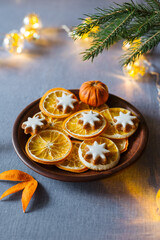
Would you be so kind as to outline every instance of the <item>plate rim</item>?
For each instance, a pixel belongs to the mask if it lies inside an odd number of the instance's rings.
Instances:
[[[62,174],[53,172],[55,173],[50,172],[47,168],[44,172],[44,168],[38,164],[29,159],[26,155],[21,148],[21,147],[18,140],[18,133],[19,125],[23,116],[35,105],[40,101],[40,98],[32,102],[23,109],[18,115],[14,123],[12,133],[12,143],[15,151],[22,162],[28,167],[39,174],[49,178],[62,181],[73,182],[80,182],[96,180],[108,177],[122,170],[127,167],[140,158],[144,151],[148,141],[149,132],[148,127],[144,118],[142,114],[131,104],[122,98],[110,93],[109,96],[118,98],[126,104],[130,108],[136,113],[136,115],[140,117],[143,122],[142,126],[143,130],[143,141],[135,155],[128,161],[121,163],[121,165],[118,165],[113,168],[106,171],[97,172],[97,174],[88,176],[88,175],[81,176],[81,175],[77,174],[76,173],[74,177],[72,173],[67,172],[67,176]],[[69,91],[77,91],[80,89],[73,89]],[[68,175],[71,174],[71,176]]]

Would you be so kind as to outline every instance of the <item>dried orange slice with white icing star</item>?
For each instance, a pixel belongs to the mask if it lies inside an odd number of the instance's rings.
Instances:
[[[61,131],[65,133],[66,133],[63,128],[62,126],[63,124],[64,119],[62,118],[53,118],[46,116],[41,112],[39,112],[35,114],[34,117],[36,117],[40,119],[46,118],[45,119],[47,120],[48,124],[47,130],[48,129],[53,129]]]
[[[64,130],[71,136],[77,139],[83,140],[95,137],[99,135],[103,132],[107,125],[107,120],[104,118],[102,114],[97,111],[89,110],[83,110],[73,114],[64,121],[63,126]]]
[[[70,139],[63,133],[57,130],[44,130],[32,136],[28,139],[28,140],[25,148],[28,155],[31,159],[37,162],[45,164],[54,164],[59,162],[65,159],[71,152],[72,148],[72,144]]]
[[[78,101],[77,97],[71,92],[68,90],[61,88],[53,88],[55,89],[51,89],[44,94],[40,101],[39,108],[40,106],[40,109],[44,115],[54,118],[63,118],[67,117],[77,110],[79,104]]]
[[[110,108],[102,111],[101,112],[103,115],[108,121],[108,128],[104,131],[102,135],[109,138],[114,139],[122,139],[127,138],[133,134],[136,130],[138,127],[139,121],[136,115],[129,111],[129,110],[121,108]]]
[[[80,141],[72,141],[72,144],[73,146],[71,154],[64,160],[61,162],[55,165],[59,168],[67,171],[78,173],[84,172],[88,170],[88,169],[85,165],[84,166],[81,162],[79,158],[78,151],[79,147],[81,143]]]
[[[97,138],[90,140],[86,140],[82,142],[79,148],[79,157],[81,161],[84,165],[90,169],[98,171],[106,170],[112,168],[116,165],[118,164],[120,157],[119,149],[118,148],[114,142],[104,137],[97,137]]]

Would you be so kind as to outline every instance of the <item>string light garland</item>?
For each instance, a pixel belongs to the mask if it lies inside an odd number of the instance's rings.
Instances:
[[[87,42],[89,41],[90,43],[92,40],[92,34],[93,34],[97,32],[98,32],[99,28],[98,26],[94,26],[91,30],[91,31],[88,32],[83,34],[84,35],[79,36],[75,34],[75,30],[74,28],[72,29],[68,28],[66,25],[62,25],[62,29],[63,29],[67,32],[68,36],[72,38],[72,39],[79,40],[83,40]],[[91,23],[91,19],[88,17],[89,18],[84,18],[86,19],[82,22],[87,24]]]
[[[24,24],[20,29],[21,34],[23,35],[25,39],[29,41],[39,39],[40,37],[40,30],[42,27],[42,23],[38,15],[34,13],[31,13],[26,16],[25,17],[23,20],[23,24]]]
[[[138,80],[145,76],[145,75],[150,74],[155,76],[156,78],[157,97],[157,99],[160,107],[160,79],[159,74],[156,69],[156,67],[151,64],[144,56],[145,55],[141,55],[136,61],[125,66],[123,66],[123,71],[126,76],[131,79]],[[125,41],[123,44],[122,49],[125,51],[129,49],[133,45],[130,43]],[[133,43],[134,45],[137,44],[138,44],[142,41],[139,39],[135,39]]]
[[[23,51],[24,47],[24,42],[25,40],[30,41],[32,41],[40,38],[40,31],[42,27],[42,23],[38,15],[34,13],[29,13],[23,20],[23,24],[24,24],[21,28],[19,32],[17,30],[13,30],[5,35],[3,42],[4,49],[8,51],[9,53],[14,54],[19,54]]]

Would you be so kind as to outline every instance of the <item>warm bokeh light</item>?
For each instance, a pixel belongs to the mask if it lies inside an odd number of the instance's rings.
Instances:
[[[140,58],[133,63],[129,64],[128,65],[123,67],[124,74],[127,76],[136,80],[140,78],[141,77],[142,77],[147,73],[149,64],[145,58],[143,57],[145,56],[141,56]]]
[[[22,35],[23,35],[25,39],[29,41],[36,40],[40,38],[39,30],[37,29],[30,28],[29,26],[24,26],[22,27],[21,27],[20,31]]]
[[[110,195],[114,195],[114,198],[117,198],[123,200],[124,197],[129,198],[129,200],[134,199],[132,200],[136,203],[134,211],[135,212],[137,213],[136,217],[132,220],[132,224],[147,224],[155,223],[160,221],[160,217],[157,211],[156,200],[155,202],[156,193],[155,188],[149,183],[150,175],[150,171],[148,167],[144,167],[144,165],[140,163],[137,163],[124,170],[118,174],[114,175],[107,179],[101,181],[104,187],[106,187],[107,191]],[[126,202],[124,201],[123,209],[125,215],[125,211],[126,209],[126,214],[128,214],[128,210],[133,211],[133,210],[130,205],[126,205]],[[160,206],[160,191],[159,193],[158,202]],[[123,201],[121,201],[121,204],[123,204]],[[143,172],[142,170],[143,167]]]
[[[39,29],[43,26],[42,25],[41,21],[38,15],[34,13],[31,13],[26,16],[25,17],[23,21],[24,25],[25,26],[26,26],[32,29]]]
[[[94,26],[89,32],[84,34],[80,37],[78,35],[77,40],[81,39],[82,40],[88,41],[92,41],[92,37],[88,35],[90,35],[92,33],[97,33],[99,29],[99,27],[98,26]],[[86,23],[90,23],[90,18],[86,18],[84,22],[83,20],[84,24],[86,21]]]
[[[18,54],[22,52],[24,45],[24,38],[22,34],[15,31],[13,31],[7,34],[6,35],[3,41],[4,48],[11,53],[15,54],[19,53]]]
[[[127,50],[132,46],[137,46],[141,43],[141,39],[136,39],[131,43],[127,41],[124,41],[123,44],[122,48],[125,52]]]

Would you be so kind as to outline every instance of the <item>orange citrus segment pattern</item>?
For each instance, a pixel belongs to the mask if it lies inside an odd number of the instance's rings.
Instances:
[[[59,88],[55,88],[50,90],[44,94],[40,101],[40,105],[39,106],[43,114],[44,114],[50,117],[55,118],[64,118],[68,116],[74,112],[75,110],[75,109],[70,111],[69,113],[64,113],[62,109],[58,109],[57,106],[57,97],[62,97],[63,92],[64,93],[67,95],[68,95],[72,94],[75,99],[77,99],[77,104],[78,102],[78,100],[75,95],[71,92],[67,90]]]
[[[80,161],[78,154],[78,150],[81,143],[81,142],[76,141],[72,141],[72,144],[73,146],[71,154],[63,161],[61,163],[57,164],[57,167],[61,168],[61,169],[73,172],[83,172],[89,169],[85,167]]]
[[[52,162],[52,163],[60,161],[67,157],[71,150],[72,146],[72,144],[70,140],[66,135],[59,131],[55,130],[45,130],[43,131],[42,131],[38,134],[32,136],[28,141],[26,145],[26,150],[29,155],[32,159],[36,161],[48,163],[48,164]]]
[[[80,139],[82,139],[82,140],[88,137],[90,137],[88,138],[94,137],[98,135],[103,131],[106,126],[106,122],[104,118],[102,118],[102,122],[101,126],[97,129],[90,129],[92,128],[85,129],[84,130],[83,125],[78,122],[79,118],[81,118],[81,112],[84,112],[85,110],[84,111],[80,111],[72,115],[64,121],[64,122],[63,126],[66,131],[73,137]]]

